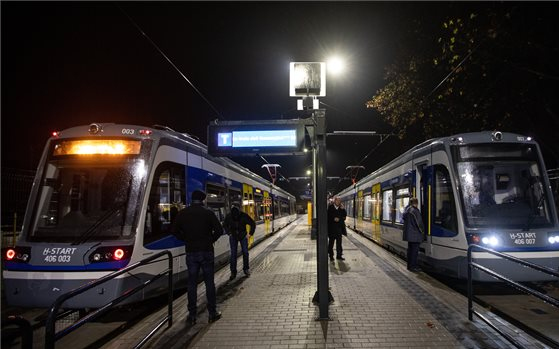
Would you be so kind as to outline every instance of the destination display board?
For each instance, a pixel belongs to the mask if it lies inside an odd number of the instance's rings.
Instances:
[[[278,120],[268,121],[241,121],[215,122],[208,126],[208,152],[214,156],[218,156],[263,155],[290,155],[303,153],[304,143],[304,123],[299,120]]]

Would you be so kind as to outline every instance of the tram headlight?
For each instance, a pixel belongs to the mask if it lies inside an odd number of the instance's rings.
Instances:
[[[493,247],[497,246],[499,245],[499,241],[497,237],[493,236],[484,236],[481,240],[484,245],[489,245]]]

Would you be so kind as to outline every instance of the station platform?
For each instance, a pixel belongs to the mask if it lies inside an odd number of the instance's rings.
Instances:
[[[240,272],[235,280],[229,281],[229,267],[224,268],[217,272],[215,277],[218,296],[218,309],[222,311],[222,319],[208,325],[203,284],[199,285],[198,322],[193,327],[186,324],[187,305],[186,294],[174,301],[173,325],[158,332],[144,347],[153,348],[268,348],[272,349],[307,348],[509,348],[513,346],[479,319],[470,322],[467,317],[467,299],[423,272],[417,273],[408,272],[404,261],[349,229],[348,236],[343,238],[345,261],[337,260],[329,263],[329,283],[334,302],[329,305],[329,321],[316,321],[319,310],[312,302],[317,286],[316,240],[310,240],[310,229],[305,215],[250,250],[252,276],[246,278]],[[166,312],[166,308],[146,318],[142,322],[105,345],[104,348],[130,348],[151,330]],[[476,309],[526,348],[546,348],[546,346],[497,316],[482,309]],[[238,258],[239,270],[242,270],[242,258]]]

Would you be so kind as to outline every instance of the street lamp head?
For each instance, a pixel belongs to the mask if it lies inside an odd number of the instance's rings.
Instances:
[[[344,72],[345,68],[345,63],[338,57],[331,57],[327,62],[327,68],[328,72],[334,74],[334,75],[338,75]]]

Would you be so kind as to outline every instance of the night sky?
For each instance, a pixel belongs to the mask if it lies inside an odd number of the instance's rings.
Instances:
[[[422,19],[425,30],[436,29],[444,15],[468,7],[480,7],[479,3],[456,4],[443,2],[419,3],[407,2],[140,2],[1,2],[1,99],[2,168],[36,169],[43,146],[52,131],[94,122],[112,122],[151,126],[158,123],[191,134],[206,142],[206,127],[211,120],[248,120],[293,119],[303,116],[296,109],[296,99],[289,97],[289,63],[293,61],[325,61],[329,56],[338,55],[346,59],[347,71],[342,77],[327,77],[327,96],[321,99],[327,106],[328,131],[345,130],[390,131],[374,110],[365,108],[365,103],[384,83],[384,68],[399,57],[396,49],[408,35],[412,21]],[[344,176],[346,166],[357,164],[379,142],[378,138],[341,138],[328,140],[328,176]],[[392,138],[379,147],[362,165],[370,172],[411,147],[413,143]],[[310,158],[267,157],[268,162],[282,165],[281,173],[286,177],[305,176],[304,168],[312,163]],[[160,48],[208,100],[214,107],[209,106],[138,30],[127,16],[131,18]],[[240,163],[267,179],[267,172],[259,167],[265,162],[261,159],[234,158]],[[351,182],[329,183],[329,190],[341,190]],[[301,184],[277,183],[296,194]]]

